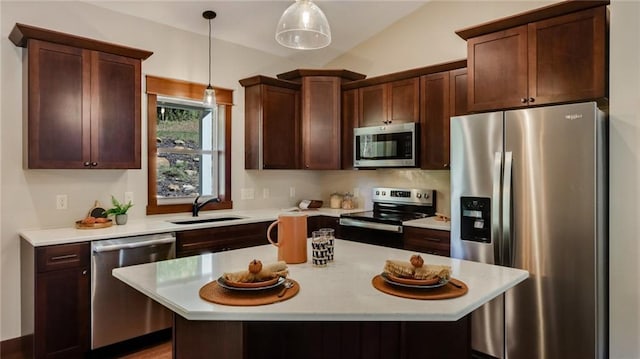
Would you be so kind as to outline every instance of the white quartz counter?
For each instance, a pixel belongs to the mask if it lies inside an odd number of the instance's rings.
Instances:
[[[195,219],[186,213],[180,214],[147,216],[142,219],[129,220],[126,225],[114,225],[108,228],[92,229],[76,229],[73,222],[68,227],[45,229],[27,229],[19,231],[19,235],[25,240],[34,246],[41,246],[73,243],[105,239],[169,232],[244,224],[276,220],[279,214],[289,211],[291,209],[265,209],[261,210],[225,210],[201,212],[198,218],[235,216],[242,217],[241,219],[216,222],[208,222],[196,224],[176,224],[169,222],[175,220],[184,220]],[[363,210],[340,210],[325,208],[305,211],[309,216],[323,215],[337,217],[342,213],[354,212]]]
[[[196,224],[175,224],[169,221],[174,220],[183,220],[192,219],[191,215],[186,213],[180,214],[147,216],[141,219],[130,219],[126,225],[114,225],[108,228],[94,229],[76,229],[74,222],[63,228],[35,229],[25,229],[19,231],[19,236],[34,246],[42,246],[74,243],[105,239],[160,233],[164,233],[196,229],[244,224],[275,220],[279,214],[289,211],[291,209],[263,209],[259,210],[226,210],[201,212],[199,218],[231,216],[243,217],[241,219],[217,222],[208,222]],[[338,217],[343,213],[350,213],[364,211],[362,208],[350,210],[345,210],[325,208],[305,211],[310,217],[320,215]],[[418,227],[427,228],[449,230],[448,227],[443,227],[442,222],[435,221],[435,217],[405,222],[404,224]]]
[[[414,220],[402,222],[404,226],[423,228],[450,231],[451,227],[451,222],[449,221],[437,220],[435,216],[433,217],[429,217],[421,219]]]
[[[443,300],[416,300],[397,297],[380,292],[372,286],[371,281],[374,276],[381,273],[386,259],[397,259],[408,260],[413,252],[370,245],[343,240],[335,240],[335,261],[322,268],[314,267],[309,263],[289,265],[290,277],[300,283],[301,290],[295,297],[283,302],[261,306],[238,307],[221,305],[208,302],[199,297],[199,289],[208,282],[218,279],[223,272],[245,269],[250,260],[255,258],[267,263],[276,261],[277,251],[274,246],[268,245],[190,257],[115,269],[113,275],[188,320],[253,320],[291,321],[304,320],[340,321],[455,321],[527,278],[529,273],[522,270],[424,254],[425,263],[452,265],[452,276],[463,281],[470,287],[468,293],[458,298]]]

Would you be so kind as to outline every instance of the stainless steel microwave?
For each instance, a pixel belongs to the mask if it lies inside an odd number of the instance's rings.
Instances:
[[[354,167],[359,168],[402,167],[415,167],[418,162],[417,158],[418,144],[418,127],[416,123],[404,123],[400,124],[354,128]]]

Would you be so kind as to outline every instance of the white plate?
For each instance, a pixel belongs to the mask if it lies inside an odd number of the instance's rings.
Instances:
[[[259,287],[238,287],[232,286],[227,284],[225,279],[223,277],[219,277],[217,281],[218,285],[226,289],[238,291],[250,291],[263,290],[267,289],[274,288],[283,284],[285,280],[285,278],[281,276],[275,284]]]
[[[410,288],[423,289],[430,289],[442,287],[448,283],[448,279],[441,279],[438,283],[430,285],[418,285],[408,284],[396,282],[391,279],[387,276],[387,273],[383,272],[381,275],[382,279],[386,282],[393,285],[398,286]]]

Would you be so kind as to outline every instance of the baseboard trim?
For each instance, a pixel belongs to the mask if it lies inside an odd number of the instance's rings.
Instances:
[[[0,342],[0,357],[13,357],[11,356],[26,358],[33,358],[33,353],[32,349],[33,345],[33,335],[32,334],[5,340]]]

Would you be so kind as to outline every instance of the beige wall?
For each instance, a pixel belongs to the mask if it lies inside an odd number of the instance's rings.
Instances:
[[[0,6],[1,55],[0,120],[0,257],[0,341],[20,335],[18,239],[16,235],[17,228],[65,225],[83,215],[94,199],[106,202],[110,194],[122,195],[123,191],[134,191],[137,205],[134,209],[133,217],[143,216],[146,190],[146,170],[120,171],[24,171],[20,165],[22,106],[21,84],[22,50],[14,47],[6,38],[15,21],[155,51],[154,55],[143,63],[143,73],[202,82],[206,77],[206,49],[199,45],[205,38],[141,20],[115,14],[80,3],[26,3],[1,1]],[[637,21],[640,17],[640,2],[613,0],[611,11],[611,105],[610,110],[611,136],[611,249],[611,358],[640,358],[640,292],[638,288],[640,247],[636,203],[640,202],[638,187],[640,180],[640,72],[640,28]],[[321,196],[326,201],[331,192],[360,190],[359,204],[368,203],[370,187],[381,185],[436,187],[439,198],[438,210],[448,213],[448,172],[411,170],[306,172],[302,171],[243,171],[243,92],[237,83],[238,79],[260,73],[268,75],[305,66],[227,43],[215,41],[213,80],[215,85],[234,89],[233,191],[236,207],[240,208],[293,205],[295,201],[288,198],[288,188],[292,185],[297,188],[298,198]],[[325,68],[345,68],[373,76],[465,57],[465,43],[453,34],[454,30],[540,6],[541,2],[507,1],[435,1],[329,64]],[[265,188],[270,188],[271,200],[238,201],[242,187],[255,189],[258,194]],[[60,212],[53,208],[56,193],[68,193],[70,210]],[[183,53],[194,54],[186,59]]]
[[[640,224],[637,206],[640,201],[640,104],[640,20],[640,2],[635,0],[611,0],[610,13],[610,201],[610,358],[640,359],[640,290],[637,284],[640,280]],[[465,45],[463,41],[450,33],[454,30],[542,5],[538,3],[515,1],[436,1],[426,5],[413,14],[326,66],[336,68],[346,67],[354,71],[375,75],[464,57]],[[333,181],[350,180],[355,182],[350,174],[339,173],[331,177]],[[417,46],[418,41],[429,46]]]
[[[111,193],[122,198],[126,190],[134,192],[134,206],[130,212],[132,221],[145,215],[147,184],[146,158],[139,170],[22,170],[22,124],[24,116],[23,107],[25,102],[22,72],[26,50],[14,46],[7,38],[16,21],[22,23],[148,50],[155,52],[142,66],[143,75],[147,74],[207,83],[207,38],[136,18],[121,15],[82,2],[61,2],[1,1],[0,6],[1,96],[0,151],[0,197],[2,201],[0,207],[0,290],[0,341],[23,335],[20,324],[19,247],[18,229],[67,226],[84,216],[95,199],[108,206]],[[320,190],[318,177],[306,171],[286,171],[271,173],[244,170],[244,92],[237,80],[257,74],[272,75],[303,66],[284,59],[222,41],[213,41],[213,85],[234,89],[232,156],[233,205],[238,208],[288,207],[294,205],[298,198],[315,196]],[[242,187],[253,188],[261,194],[263,188],[270,188],[270,198],[240,201],[240,191]],[[67,194],[69,209],[55,210],[55,194]],[[296,187],[297,198],[289,198],[289,186]],[[146,115],[146,101],[143,101],[142,113]],[[146,133],[146,120],[143,118],[143,133]],[[143,153],[146,153],[146,141],[143,141]]]

